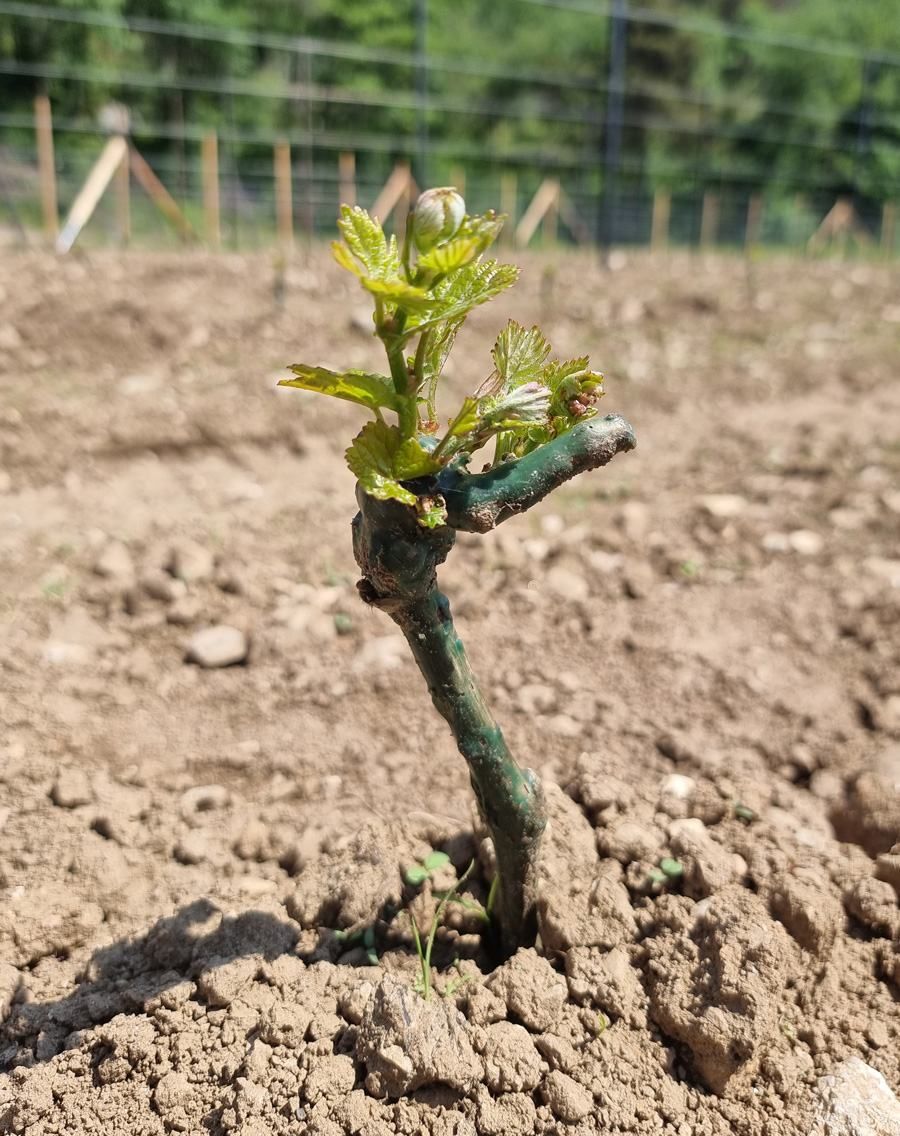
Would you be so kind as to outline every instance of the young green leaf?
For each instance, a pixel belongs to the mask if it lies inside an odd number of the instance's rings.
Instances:
[[[430,873],[444,866],[450,862],[450,857],[443,851],[436,850],[429,853],[422,862],[426,870]]]
[[[404,877],[407,883],[411,886],[418,886],[424,882],[428,876],[428,872],[426,868],[420,864],[409,866],[404,873]]]
[[[386,377],[361,371],[333,372],[327,368],[299,364],[289,367],[296,377],[279,381],[278,385],[314,391],[359,404],[373,410],[384,408],[394,410],[398,409],[398,398],[391,383]]]
[[[486,251],[496,240],[507,218],[505,214],[498,214],[491,210],[484,214],[469,216],[465,218],[456,235],[456,239],[472,238],[478,243],[478,253]]]
[[[479,408],[482,424],[493,432],[504,429],[512,429],[546,423],[551,399],[550,391],[538,382],[531,381],[515,387],[500,397],[484,399],[479,403]]]
[[[451,350],[457,334],[466,317],[462,316],[455,319],[442,321],[432,328],[429,334],[425,360],[425,368],[426,374],[439,377]]]
[[[479,407],[478,400],[472,397],[466,397],[460,409],[448,427],[447,436],[451,438],[461,438],[472,433],[478,425],[479,419]],[[439,443],[438,450],[442,447]]]
[[[346,452],[347,464],[367,494],[381,500],[394,499],[408,505],[416,505],[416,495],[399,483],[394,472],[394,460],[402,442],[402,435],[397,427],[388,425],[382,421],[368,422]]]
[[[428,316],[417,321],[413,320],[407,325],[406,338],[444,322],[464,318],[474,308],[486,302],[514,284],[518,278],[519,270],[516,266],[500,264],[494,260],[473,262],[450,275],[434,287],[435,306]]]
[[[603,395],[603,375],[590,370],[587,356],[575,359],[551,363],[545,370],[545,382],[554,394],[553,414],[571,418],[573,424],[585,416]]]
[[[537,325],[527,329],[512,319],[498,337],[492,350],[497,376],[497,393],[505,392],[524,384],[543,379],[543,370],[552,348]]]
[[[340,245],[333,246],[335,257],[342,266],[360,275],[375,279],[384,279],[398,276],[400,269],[400,258],[395,237],[388,241],[379,222],[361,208],[343,205],[338,227],[349,251],[365,271],[361,274],[344,251],[338,252]]]
[[[410,284],[398,277],[382,279],[362,276],[361,283],[371,294],[385,302],[408,310],[425,312],[434,307],[436,302],[434,298],[427,290]]]
[[[417,521],[424,528],[433,529],[446,524],[448,515],[445,498],[439,494],[425,495],[418,497],[416,503]]]
[[[417,267],[435,274],[444,274],[458,270],[473,261],[482,250],[480,241],[475,237],[456,238],[443,245],[437,245],[418,256]]]
[[[684,869],[683,864],[679,860],[672,858],[663,858],[659,864],[659,868],[668,879],[676,879],[680,877],[684,874]]]
[[[401,480],[409,480],[433,474],[439,471],[441,467],[440,463],[434,460],[430,451],[424,448],[417,438],[407,438],[400,445],[394,457],[393,468],[395,476]]]

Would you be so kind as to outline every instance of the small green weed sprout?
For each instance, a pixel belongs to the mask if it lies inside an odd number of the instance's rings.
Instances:
[[[339,943],[348,948],[362,946],[365,951],[367,960],[370,965],[378,965],[379,959],[376,944],[376,934],[374,925],[370,924],[352,931],[338,930],[334,932],[334,937]]]
[[[450,861],[450,857],[444,852],[436,850],[430,853],[419,863],[413,865],[405,870],[404,877],[407,883],[412,886],[421,885],[425,880],[430,878],[441,868],[447,865]]]
[[[650,870],[648,874],[650,880],[655,884],[664,884],[669,883],[681,878],[684,873],[684,867],[680,860],[668,857],[662,859],[657,867]]]
[[[337,371],[307,363],[296,364],[281,385],[322,393],[356,404],[371,416],[345,453],[357,483],[352,547],[362,575],[358,587],[363,601],[387,613],[402,629],[437,709],[447,721],[468,764],[479,807],[497,852],[496,901],[492,908],[493,938],[502,956],[535,941],[537,857],[547,813],[539,778],[516,763],[475,679],[435,575],[461,531],[483,533],[528,508],[579,473],[598,468],[636,445],[632,428],[618,415],[598,416],[597,404],[603,393],[603,375],[591,369],[587,356],[558,360],[540,329],[509,321],[496,338],[487,372],[442,427],[437,398],[446,361],[469,314],[515,284],[520,269],[486,256],[504,222],[494,211],[469,216],[460,193],[448,186],[423,192],[409,216],[402,242],[385,234],[379,221],[360,208],[343,205],[338,223],[341,239],[331,246],[338,264],[357,278],[373,304],[373,334],[386,350],[387,374],[360,370]],[[490,442],[494,450],[482,472],[469,472],[469,462]]]
[[[448,905],[452,902],[462,900],[460,890],[473,872],[475,865],[474,859],[463,874],[452,887],[441,895],[424,942],[416,921],[411,912],[409,916],[413,938],[420,966],[420,973],[416,981],[416,988],[427,1001],[430,997],[432,986],[431,974],[433,949],[438,929]],[[420,879],[410,880],[411,869],[406,872],[407,882],[424,882],[433,871],[447,863],[450,859],[443,853],[432,853],[419,867],[426,873]],[[445,857],[435,867],[429,870],[425,866],[432,857]],[[487,921],[488,913],[468,900],[465,905],[470,909],[479,909]],[[456,981],[451,988],[458,989],[460,982]],[[444,993],[451,993],[449,988]]]

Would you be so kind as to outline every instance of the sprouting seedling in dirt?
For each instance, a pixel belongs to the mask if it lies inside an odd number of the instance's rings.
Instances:
[[[684,875],[684,867],[680,860],[669,857],[661,859],[658,866],[650,870],[648,874],[650,880],[655,884],[664,884],[676,881]]]
[[[340,930],[334,931],[335,939],[344,946],[348,947],[362,946],[365,952],[367,960],[370,965],[378,965],[379,961],[376,943],[376,934],[374,925],[370,924],[352,931]]]
[[[436,574],[460,531],[484,533],[529,508],[577,474],[601,466],[635,445],[633,430],[621,417],[597,415],[603,376],[590,369],[587,357],[556,360],[541,330],[510,321],[495,340],[486,374],[443,427],[436,404],[445,362],[469,313],[516,283],[518,268],[485,256],[503,225],[497,214],[467,215],[462,197],[451,187],[423,192],[409,216],[402,245],[361,208],[342,207],[334,253],[339,265],[355,275],[374,303],[373,330],[385,349],[389,374],[298,364],[281,384],[324,393],[358,404],[372,414],[347,451],[347,463],[356,477],[358,512],[353,523],[353,550],[362,574],[358,587],[364,601],[384,611],[399,625],[425,678],[435,706],[449,724],[468,766],[480,811],[494,842],[499,883],[494,912],[499,950],[505,955],[534,940],[537,855],[547,813],[538,777],[516,763],[476,681],[453,624],[448,599],[438,590]],[[494,454],[482,472],[469,472],[470,459],[490,441]]]
[[[410,866],[404,873],[404,877],[407,883],[412,886],[419,886],[450,862],[450,857],[444,852],[435,849],[427,855],[421,862]]]
[[[416,981],[416,988],[425,1000],[429,1000],[432,987],[431,974],[431,961],[435,939],[445,911],[449,903],[460,898],[459,891],[468,879],[475,867],[474,859],[463,874],[450,889],[443,893],[433,916],[424,943],[416,921],[411,912],[409,917],[415,946],[420,966],[420,973]],[[458,989],[459,981],[454,985]]]

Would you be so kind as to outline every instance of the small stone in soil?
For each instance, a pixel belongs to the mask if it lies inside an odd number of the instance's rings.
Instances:
[[[101,577],[121,583],[130,583],[134,576],[134,564],[130,553],[126,545],[119,541],[110,541],[104,548],[95,562],[94,567],[94,572]]]
[[[839,1065],[829,1074],[820,1079],[814,1092],[814,1115],[808,1136],[895,1136],[900,1130],[900,1104],[881,1074],[857,1057],[851,1057]]]
[[[172,576],[187,583],[198,582],[208,579],[213,575],[215,567],[215,561],[211,552],[205,546],[193,541],[185,541],[172,549],[167,567]]]
[[[556,1117],[566,1123],[576,1123],[585,1118],[593,1108],[593,1098],[590,1092],[568,1075],[560,1071],[553,1071],[547,1076],[541,1088],[544,1098]]]
[[[61,808],[71,809],[91,803],[94,799],[94,794],[85,772],[78,768],[67,767],[60,770],[54,783],[50,795],[54,804]]]
[[[205,669],[221,668],[243,663],[246,659],[250,648],[246,635],[239,629],[225,625],[217,625],[199,630],[189,641],[185,660],[195,663]]]

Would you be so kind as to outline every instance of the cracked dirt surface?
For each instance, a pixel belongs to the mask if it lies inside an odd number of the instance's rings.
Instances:
[[[469,892],[482,901],[491,861],[473,828],[466,773],[392,625],[357,601],[349,532],[354,490],[341,453],[360,421],[353,408],[272,386],[289,361],[377,367],[377,346],[360,330],[359,297],[318,250],[277,276],[266,257],[101,255],[66,260],[11,254],[0,271],[0,1133],[432,1134],[631,1133],[797,1136],[899,1132],[900,977],[900,274],[886,265],[633,256],[607,274],[585,260],[526,260],[523,282],[500,303],[475,314],[451,366],[447,406],[485,376],[491,339],[508,315],[542,324],[559,354],[589,352],[608,377],[606,405],[634,422],[639,448],[485,537],[462,537],[442,574],[461,632],[515,752],[556,788],[540,904],[541,944],[491,972],[472,912],[456,906],[438,940],[438,1000],[417,999],[407,909],[425,925],[434,900],[403,883],[402,870],[434,847],[451,855],[445,884],[479,858]],[[332,327],[323,288],[345,304]],[[371,925],[370,948],[352,934]]]

